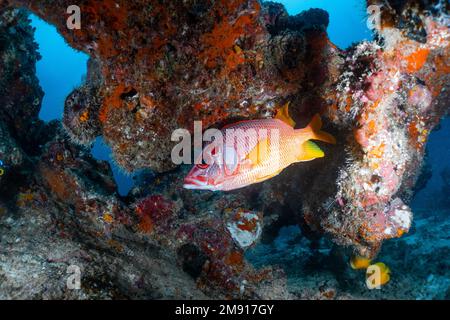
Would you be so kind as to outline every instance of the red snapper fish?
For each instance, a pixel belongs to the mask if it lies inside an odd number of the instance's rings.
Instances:
[[[336,140],[333,136],[321,130],[322,124],[319,114],[315,115],[309,125],[302,129],[294,129],[295,122],[291,119],[288,113],[288,103],[283,108],[279,109],[274,119],[265,119],[242,121],[226,126],[220,130],[220,137],[215,139],[204,148],[196,163],[184,180],[184,188],[197,190],[228,191],[241,188],[267,180],[277,175],[284,169],[293,163],[308,161],[324,157],[324,153],[312,140],[317,140],[335,144]]]

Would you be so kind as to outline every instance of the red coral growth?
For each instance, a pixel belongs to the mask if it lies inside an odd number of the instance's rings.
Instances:
[[[61,173],[52,170],[46,167],[42,167],[41,172],[43,177],[47,183],[51,188],[51,189],[58,198],[63,199],[68,202],[74,202],[75,200],[73,193],[73,191],[75,188],[75,181],[69,178],[65,175],[61,175]]]
[[[242,217],[240,214],[235,218],[238,222],[239,221],[241,222],[237,224],[237,227],[242,230],[251,232],[255,232],[255,231],[257,227],[257,222],[258,222],[256,218],[252,219],[247,219],[246,217]]]
[[[172,203],[166,200],[163,196],[159,195],[151,195],[144,199],[139,202],[136,207],[136,212],[141,219],[139,227],[142,231],[147,233],[152,231],[155,227],[160,231],[167,231],[170,229],[170,225],[174,217],[174,208]]]
[[[230,21],[231,18],[227,16],[228,12],[236,12],[237,8],[245,4],[248,1],[236,0],[231,0],[226,4],[222,0],[221,5],[225,6],[229,9],[224,12],[220,10],[219,15],[220,22],[214,26],[213,30],[209,33],[203,34],[200,40],[205,47],[204,51],[200,53],[199,58],[205,61],[207,68],[214,68],[218,65],[222,65],[224,69],[222,71],[226,73],[235,70],[237,66],[245,62],[245,55],[241,48],[236,45],[236,41],[241,37],[247,35],[250,31],[254,32],[256,27],[255,23],[259,13],[260,7],[258,2],[254,1],[251,2],[252,9],[246,11],[250,12],[239,16],[234,20]]]
[[[123,102],[120,98],[121,95],[125,92],[129,91],[123,83],[121,83],[116,87],[115,87],[112,93],[107,96],[104,100],[98,116],[100,121],[105,124],[110,109],[117,108],[121,107],[121,106]]]
[[[421,48],[405,58],[407,62],[407,70],[409,73],[413,73],[418,71],[423,67],[427,60],[428,56],[430,52],[430,49],[426,48]]]
[[[361,227],[360,233],[366,241],[373,243],[379,243],[384,240],[399,237],[408,232],[411,225],[412,217],[410,209],[398,197],[390,203],[387,206],[383,211],[371,211],[367,213],[367,218]]]
[[[233,240],[225,229],[221,219],[212,218],[196,224],[186,224],[180,227],[177,233],[176,238],[185,243],[195,244],[207,257],[207,262],[204,266],[200,277],[197,282],[199,287],[205,290],[216,288],[233,298],[251,297],[252,292],[251,288],[262,280],[270,278],[270,274],[265,270],[256,271],[248,265],[243,254],[243,250],[235,245]]]

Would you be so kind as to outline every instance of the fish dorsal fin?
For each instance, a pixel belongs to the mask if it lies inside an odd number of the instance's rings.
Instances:
[[[292,127],[294,127],[296,123],[295,122],[290,116],[289,113],[289,108],[290,102],[288,102],[282,107],[278,109],[277,109],[275,117],[275,119],[278,119],[282,121]]]
[[[322,126],[322,122],[320,117],[317,113],[313,118],[308,126],[310,129],[312,133],[312,139],[321,141],[333,144],[336,144],[336,140],[332,135],[325,132],[321,130]]]
[[[321,158],[325,155],[318,145],[311,141],[305,141],[307,142],[303,143],[301,147],[302,149],[298,157],[299,162],[300,161],[307,161],[312,160],[317,158]]]
[[[257,143],[255,147],[247,154],[246,159],[248,159],[252,164],[253,165],[257,165],[269,157],[269,140],[270,139],[266,138]]]

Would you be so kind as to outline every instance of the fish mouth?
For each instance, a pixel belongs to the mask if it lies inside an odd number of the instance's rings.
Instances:
[[[202,181],[195,179],[189,178],[185,178],[183,186],[183,188],[191,190],[208,190],[215,191],[217,190],[215,186],[211,185],[209,185],[206,181]]]
[[[202,187],[206,186],[206,181],[202,181],[198,179],[194,179],[189,177],[187,177],[184,179],[184,183],[183,187],[187,189],[199,189]]]

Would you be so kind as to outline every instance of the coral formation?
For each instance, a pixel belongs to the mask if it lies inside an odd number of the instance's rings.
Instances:
[[[73,141],[78,144],[88,146],[92,144],[96,137],[101,136],[101,129],[98,114],[101,106],[101,102],[99,98],[99,89],[101,82],[101,74],[99,68],[99,64],[94,60],[89,60],[88,73],[89,76],[83,85],[71,92],[71,94],[66,98],[63,119],[63,125],[65,130]]]
[[[254,0],[192,0],[80,1],[82,29],[68,30],[64,13],[71,1],[0,0],[0,165],[0,237],[3,248],[0,253],[0,297],[9,298],[320,298],[329,299],[353,297],[336,291],[336,284],[327,282],[297,291],[287,284],[284,272],[276,267],[255,268],[248,259],[257,242],[270,243],[283,225],[298,224],[310,250],[305,256],[313,260],[312,253],[329,252],[328,260],[349,262],[347,248],[367,262],[377,255],[384,240],[400,237],[410,230],[413,216],[409,204],[422,165],[428,134],[448,111],[450,58],[449,5],[447,1],[391,1],[369,0],[367,5],[382,5],[381,23],[375,31],[377,41],[356,44],[344,51],[334,46],[327,36],[328,14],[318,8],[290,17],[282,5]],[[188,167],[176,167],[170,160],[172,130],[182,127],[193,131],[193,120],[202,120],[204,128],[228,124],[237,120],[274,117],[275,107],[289,102],[297,128],[304,127],[316,112],[323,115],[325,130],[337,137],[337,146],[322,145],[327,157],[288,168],[272,180],[234,192],[215,194],[181,189]],[[91,55],[87,80],[66,98],[63,121],[45,124],[37,118],[43,95],[35,75],[35,63],[39,57],[25,8],[56,26],[70,45]],[[152,169],[155,175],[139,182],[126,198],[118,196],[109,166],[90,157],[88,146],[100,135],[111,146],[115,160],[124,170]],[[66,270],[71,264],[82,268],[83,286],[78,292],[65,288]],[[336,244],[324,248],[328,238]],[[397,246],[408,246],[406,239]],[[437,282],[431,278],[429,287]]]
[[[423,11],[430,14],[423,21],[427,39],[420,42],[412,40],[404,30],[397,28],[396,21],[389,21],[383,14],[378,32],[383,44],[361,43],[348,50],[346,61],[339,80],[336,84],[337,93],[333,98],[333,107],[328,110],[331,120],[339,126],[350,126],[352,132],[345,138],[349,141],[346,163],[339,172],[336,191],[330,203],[319,215],[311,215],[314,224],[334,235],[339,244],[353,245],[360,255],[371,257],[376,254],[383,240],[401,236],[410,229],[412,218],[410,210],[404,202],[410,200],[413,186],[417,178],[417,169],[421,166],[424,153],[424,146],[430,131],[447,112],[448,91],[445,87],[449,80],[448,65],[449,44],[448,15],[431,9],[437,6],[419,9],[411,2],[405,1],[403,10],[419,17]],[[318,206],[317,198],[306,203],[306,215],[315,211]],[[439,15],[433,19],[432,13]]]

